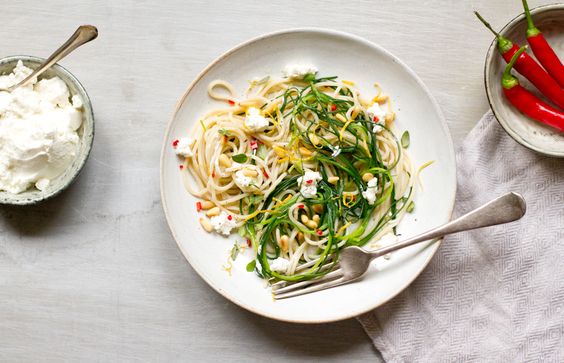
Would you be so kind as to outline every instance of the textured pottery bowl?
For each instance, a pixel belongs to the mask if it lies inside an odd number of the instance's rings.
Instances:
[[[507,101],[503,94],[501,83],[502,74],[506,64],[497,50],[497,44],[494,39],[487,54],[485,65],[485,83],[488,99],[494,114],[501,125],[511,137],[521,144],[530,149],[548,156],[559,157],[564,157],[564,133],[558,131],[529,118],[521,113]],[[564,4],[556,4],[538,7],[530,11],[536,26],[542,31],[547,40],[560,58],[564,60]],[[501,31],[501,35],[520,45],[527,45],[526,36],[527,26],[525,16],[521,14],[508,23]],[[534,86],[514,70],[522,85],[542,98]],[[528,53],[533,55],[529,48]]]
[[[51,180],[50,184],[46,189],[42,191],[32,188],[22,193],[16,194],[0,191],[0,204],[19,205],[28,205],[35,204],[52,197],[58,194],[68,187],[75,179],[83,167],[89,155],[92,146],[94,134],[94,117],[91,102],[84,88],[75,76],[63,67],[58,65],[54,65],[40,76],[39,79],[46,78],[59,77],[66,83],[69,88],[71,95],[78,95],[81,99],[83,103],[83,121],[81,126],[78,131],[80,138],[79,150],[75,159],[63,173],[56,178]],[[16,65],[18,60],[22,60],[25,66],[34,69],[45,59],[31,56],[9,56],[0,60],[0,75],[8,74],[13,70]]]

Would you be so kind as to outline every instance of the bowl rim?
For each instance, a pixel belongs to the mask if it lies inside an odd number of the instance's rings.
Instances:
[[[80,95],[84,105],[89,105],[83,109],[85,116],[87,112],[92,120],[92,127],[91,132],[88,132],[88,138],[85,138],[87,132],[84,132],[80,142],[87,142],[86,146],[86,150],[79,161],[78,167],[74,173],[70,174],[69,179],[64,182],[60,188],[54,190],[47,194],[39,194],[32,198],[24,198],[20,200],[6,200],[0,197],[0,205],[7,205],[20,206],[35,205],[58,195],[70,186],[76,179],[84,167],[88,159],[92,149],[95,131],[95,118],[91,100],[86,90],[80,81],[71,72],[61,65],[57,63],[49,68],[54,69],[56,73],[60,73],[66,76],[76,87]],[[27,55],[13,55],[0,58],[0,64],[15,62],[20,60],[41,63],[46,60],[45,58]]]
[[[491,72],[494,57],[498,55],[497,46],[497,40],[494,38],[487,51],[484,66],[484,83],[487,99],[495,118],[505,131],[510,136],[521,145],[537,153],[551,157],[564,158],[564,150],[561,152],[548,151],[534,145],[512,129],[503,117],[498,116],[500,112],[499,109],[493,100],[492,87],[488,77]],[[545,12],[564,9],[564,3],[555,3],[549,4],[541,5],[530,10],[532,15]],[[504,35],[511,29],[526,20],[524,12],[511,19],[507,24],[503,26],[499,32],[499,34]]]
[[[168,144],[168,139],[176,116],[184,101],[190,94],[197,83],[214,67],[224,59],[242,48],[265,39],[287,34],[300,33],[318,33],[326,35],[337,36],[360,42],[378,50],[395,61],[412,77],[428,96],[439,119],[440,124],[445,133],[448,147],[453,158],[454,176],[453,194],[449,201],[449,220],[452,219],[457,191],[457,169],[454,146],[447,122],[438,102],[419,76],[404,62],[383,47],[363,37],[348,32],[332,29],[317,27],[294,27],[270,32],[259,35],[242,42],[227,50],[213,60],[201,71],[193,79],[180,97],[174,107],[165,130],[162,143],[159,171],[160,177],[160,189],[161,203],[167,224],[175,242],[186,261],[197,274],[216,292],[234,304],[258,315],[275,320],[289,323],[310,324],[330,323],[357,317],[385,304],[405,290],[423,271],[435,255],[443,240],[437,239],[426,247],[432,250],[417,272],[400,288],[396,294],[381,302],[361,311],[355,311],[335,318],[311,320],[284,318],[259,311],[239,300],[227,294],[221,289],[215,286],[193,263],[189,255],[182,247],[172,225],[165,196],[164,179],[164,161]]]

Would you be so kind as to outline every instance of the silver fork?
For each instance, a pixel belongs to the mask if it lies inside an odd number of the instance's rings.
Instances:
[[[419,235],[398,243],[373,251],[366,251],[359,247],[354,246],[343,249],[340,253],[337,269],[317,279],[293,283],[280,282],[272,285],[272,292],[275,299],[282,299],[306,294],[334,287],[352,282],[362,277],[368,269],[372,260],[397,250],[422,242],[442,237],[451,234],[510,222],[520,219],[526,212],[526,202],[521,195],[511,192],[495,199],[468,213],[450,222]]]

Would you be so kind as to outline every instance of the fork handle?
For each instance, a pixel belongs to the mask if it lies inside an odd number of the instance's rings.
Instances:
[[[74,50],[80,46],[96,38],[98,34],[97,27],[90,25],[83,25],[78,27],[71,37],[34,71],[27,77],[20,82],[8,88],[9,91],[12,91],[19,87],[28,83],[32,79],[40,75],[54,64],[62,59]]]
[[[372,259],[382,256],[394,251],[425,241],[464,231],[507,223],[520,219],[526,213],[526,203],[523,197],[519,193],[510,192],[489,202],[466,214],[450,222],[419,235],[398,243],[370,252],[369,253]]]

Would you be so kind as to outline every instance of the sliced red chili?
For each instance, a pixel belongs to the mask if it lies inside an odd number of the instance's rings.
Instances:
[[[263,175],[265,178],[269,178],[269,176],[265,169],[263,169]]]
[[[231,100],[228,100],[228,103],[231,105],[235,105],[235,101]]]
[[[231,221],[233,218],[230,214],[229,216],[228,214],[227,219]]]
[[[196,205],[197,210],[199,213],[202,209],[202,205],[201,202],[197,202]]]
[[[172,147],[175,148],[176,148],[179,142],[178,138],[177,140],[176,138],[172,143]]]
[[[331,111],[336,111],[337,107],[335,104],[331,104],[330,108],[331,106]]]

